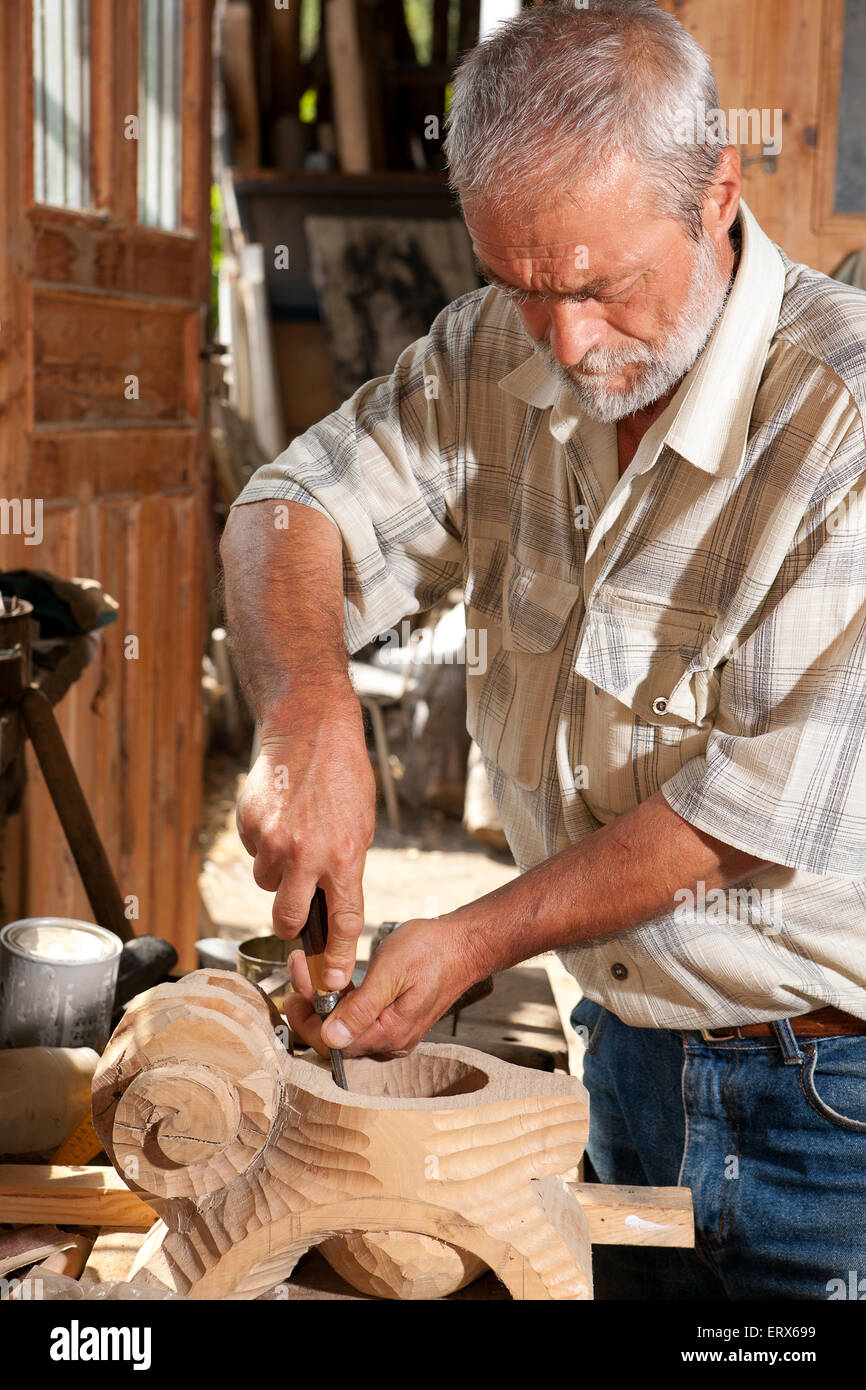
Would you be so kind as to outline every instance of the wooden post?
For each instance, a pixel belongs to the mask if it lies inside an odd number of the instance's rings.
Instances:
[[[338,149],[341,168],[345,173],[367,173],[372,166],[364,68],[359,32],[356,0],[325,0],[324,15],[328,57],[331,74]]]

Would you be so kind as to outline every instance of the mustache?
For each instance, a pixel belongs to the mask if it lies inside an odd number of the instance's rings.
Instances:
[[[630,345],[617,348],[609,348],[597,347],[589,349],[577,362],[565,367],[557,361],[548,343],[535,344],[536,350],[544,359],[547,365],[560,373],[570,374],[574,370],[601,374],[636,365],[654,365],[658,359],[657,353],[650,344],[635,340]]]

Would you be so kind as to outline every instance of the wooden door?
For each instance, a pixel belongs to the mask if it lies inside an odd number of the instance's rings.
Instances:
[[[201,364],[209,286],[209,113],[211,0],[4,0],[0,15],[4,91],[0,143],[0,213],[3,237],[0,306],[0,496],[43,499],[43,542],[35,547],[14,536],[0,536],[0,569],[25,566],[98,579],[119,604],[119,622],[104,632],[100,654],[58,707],[59,721],[138,933],[150,930],[175,942],[184,965],[193,965],[197,924],[202,742],[201,663],[205,634],[207,483]],[[16,913],[91,916],[88,904],[36,765],[29,756],[28,787],[20,826],[21,896]]]
[[[781,112],[781,152],[775,160],[763,161],[761,143],[741,144],[745,198],[763,228],[791,258],[830,274],[848,253],[866,246],[865,72],[866,68],[866,12],[861,0],[725,0],[659,0],[695,37],[713,61],[723,110]]]

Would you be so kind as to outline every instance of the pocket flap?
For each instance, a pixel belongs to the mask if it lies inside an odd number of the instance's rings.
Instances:
[[[582,589],[580,585],[553,578],[527,566],[509,553],[505,564],[503,615],[503,645],[506,649],[540,653],[551,650],[557,646],[576,602],[582,599]]]
[[[718,705],[718,681],[709,654],[715,616],[704,611],[670,608],[619,595],[605,594],[588,614],[574,669],[649,724],[700,726]]]

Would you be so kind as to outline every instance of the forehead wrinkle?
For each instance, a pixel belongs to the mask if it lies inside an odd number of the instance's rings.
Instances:
[[[616,282],[623,276],[609,277],[598,276],[570,289],[559,291],[549,289],[542,291],[535,289],[527,291],[524,286],[515,284],[506,280],[487,266],[474,251],[473,256],[476,269],[481,276],[496,286],[508,290],[516,290],[539,294],[543,292],[556,296],[570,297],[574,295],[584,295],[589,299]]]

